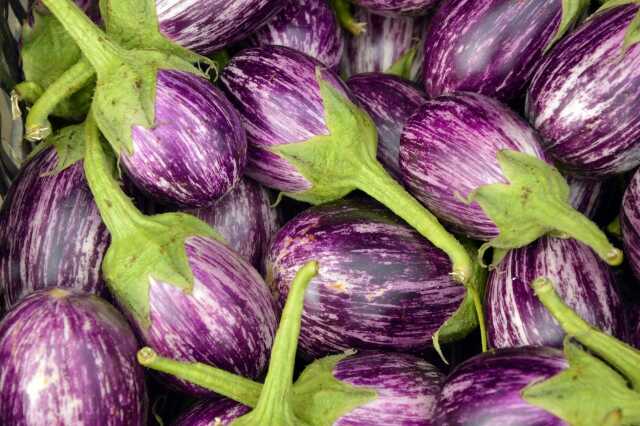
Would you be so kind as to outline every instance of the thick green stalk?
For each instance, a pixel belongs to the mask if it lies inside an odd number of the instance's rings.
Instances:
[[[332,6],[335,12],[339,22],[341,26],[355,36],[358,36],[366,31],[366,24],[361,22],[356,21],[351,12],[351,7],[350,3],[346,0],[330,0]]]

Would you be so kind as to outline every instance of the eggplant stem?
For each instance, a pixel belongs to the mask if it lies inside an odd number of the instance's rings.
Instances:
[[[344,0],[331,0],[331,4],[336,14],[338,20],[342,27],[349,31],[353,36],[358,36],[366,32],[366,23],[356,21],[351,12],[351,7],[348,1]]]

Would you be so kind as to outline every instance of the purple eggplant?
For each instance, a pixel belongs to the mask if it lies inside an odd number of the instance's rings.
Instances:
[[[548,412],[525,401],[521,394],[523,389],[535,382],[548,379],[566,369],[568,365],[561,351],[543,347],[523,347],[488,351],[473,358],[460,365],[447,377],[436,405],[434,425],[473,425],[554,426],[567,425],[561,419]]]
[[[627,45],[625,37],[631,22],[640,10],[640,5],[633,3],[615,6],[615,2],[606,9],[595,14],[556,46],[535,75],[527,95],[526,114],[533,126],[541,135],[546,152],[566,170],[574,174],[592,178],[618,174],[632,169],[640,164],[640,72],[640,44]]]
[[[272,207],[269,193],[261,186],[251,179],[244,178],[223,198],[211,207],[197,209],[188,212],[199,218],[213,227],[236,252],[257,268],[261,267],[263,257],[267,250],[269,242],[280,226],[280,220],[276,209]]]
[[[135,361],[137,342],[133,332],[119,312],[97,296],[57,288],[40,291],[29,296],[16,306],[0,324],[0,423],[4,425],[103,425],[146,426],[147,400],[143,371]]]
[[[425,13],[439,1],[437,0],[354,0],[354,3],[364,8],[366,8],[378,14],[395,16],[399,14],[410,15],[420,15]]]
[[[451,265],[445,254],[439,250],[385,209],[371,202],[343,201],[310,208],[287,223],[274,237],[265,261],[268,284],[278,296],[280,307],[284,306],[292,279],[299,268],[309,260],[316,259],[320,264],[320,272],[311,283],[302,316],[302,325],[299,344],[302,353],[309,359],[340,352],[350,348],[407,351],[418,351],[432,346],[433,336],[461,305],[465,296],[465,289],[449,276]]]
[[[558,170],[547,163],[535,132],[518,116],[498,101],[479,94],[460,93],[440,97],[427,102],[408,120],[401,137],[400,162],[403,178],[410,191],[439,217],[474,238],[487,241],[482,250],[491,247],[506,249],[522,247],[552,231],[561,232],[590,246],[608,263],[616,265],[622,262],[622,252],[611,245],[602,231],[592,222],[575,210],[570,204],[570,188]]]
[[[578,211],[588,217],[593,219],[601,205],[603,193],[604,195],[605,186],[603,182],[598,180],[594,180],[582,179],[571,176],[567,176],[566,180],[570,187],[570,204]]]
[[[422,42],[425,31],[426,18],[404,17],[397,16],[391,17],[380,16],[359,8],[354,15],[354,19],[364,22],[367,31],[360,35],[347,37],[346,49],[342,64],[342,71],[347,77],[358,74],[372,72],[382,72],[394,74],[415,81],[420,75],[423,63]]]
[[[48,141],[51,145],[43,150],[26,163],[12,185],[0,211],[0,285],[6,306],[10,307],[22,298],[35,290],[51,287],[72,288],[98,294],[104,290],[104,284],[100,272],[101,263],[110,240],[108,232],[100,217],[98,210],[85,179],[82,163],[78,161],[82,153],[83,126],[72,126],[62,130]],[[80,153],[69,151],[80,147]]]
[[[344,39],[341,28],[337,20],[335,13],[330,7],[327,0],[282,0],[286,5],[284,9],[270,20],[267,24],[256,31],[252,39],[254,44],[258,46],[273,45],[286,46],[295,49],[315,58],[330,68],[337,69],[342,57],[344,46]]]
[[[640,279],[640,172],[636,172],[631,181],[624,194],[620,216],[620,221],[624,243],[625,251],[629,264],[636,278]]]
[[[172,426],[210,426],[213,424],[219,426],[225,426],[229,425],[237,418],[249,412],[251,408],[229,399],[215,399],[202,401],[196,404],[172,423]]]
[[[439,6],[433,18],[424,43],[424,54],[425,60],[423,81],[426,92],[431,98],[445,94],[462,91],[479,93],[505,101],[513,100],[523,95],[526,87],[542,60],[546,50],[582,13],[588,2],[582,1],[576,10],[567,11],[571,16],[563,16],[563,0],[445,0]],[[566,25],[560,24],[564,17],[569,20]]]
[[[562,347],[564,332],[536,297],[529,284],[539,277],[544,276],[556,283],[558,292],[571,308],[591,324],[607,333],[626,340],[626,328],[623,304],[612,271],[588,247],[576,241],[548,237],[544,237],[523,248],[511,250],[490,274],[486,292],[485,307],[489,346],[497,348],[534,345]]]
[[[347,85],[358,102],[367,112],[375,122],[379,137],[377,158],[392,176],[400,178],[401,174],[399,162],[400,137],[405,123],[409,118],[426,100],[425,95],[412,85],[399,77],[380,73],[370,73],[353,76],[347,81]]]

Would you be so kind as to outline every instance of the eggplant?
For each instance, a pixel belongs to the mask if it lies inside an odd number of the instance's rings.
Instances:
[[[434,424],[441,425],[471,425],[484,424],[489,425],[554,426],[567,425],[561,419],[546,411],[527,402],[521,395],[522,390],[531,384],[550,378],[569,367],[560,350],[542,347],[521,347],[493,350],[474,357],[457,366],[446,379],[436,404]]]
[[[587,217],[593,219],[602,204],[602,199],[605,188],[604,182],[597,180],[582,179],[571,176],[566,176],[567,183],[569,184],[570,190],[570,204],[578,211]]]
[[[277,210],[272,206],[269,193],[261,186],[249,178],[243,178],[238,183],[228,194],[211,207],[203,208],[187,211],[208,224],[218,232],[232,249],[257,268],[262,268],[262,261],[272,237],[281,225]]]
[[[604,9],[593,15],[554,48],[536,73],[527,94],[526,114],[531,124],[541,136],[545,150],[568,173],[591,178],[601,178],[630,170],[640,165],[640,69],[637,65],[640,60],[640,45],[626,42],[634,39],[628,31],[633,31],[632,19],[640,12],[640,5],[633,3],[609,2]]]
[[[341,28],[337,20],[336,15],[326,0],[286,0],[284,9],[275,16],[265,25],[256,31],[252,37],[253,44],[257,46],[274,45],[286,46],[295,49],[315,58],[330,68],[337,69],[342,57],[344,46],[344,39]]]
[[[172,423],[172,426],[210,426],[213,424],[219,426],[225,426],[229,425],[237,418],[249,412],[250,408],[230,399],[223,398],[223,399],[204,400],[197,403]]]
[[[354,0],[354,3],[364,8],[366,8],[378,14],[394,16],[399,14],[408,15],[420,15],[425,13],[439,1],[437,0]]]
[[[406,81],[396,76],[379,73],[368,73],[353,76],[346,82],[354,97],[362,107],[372,117],[378,131],[378,150],[377,157],[380,162],[394,178],[400,179],[401,175],[399,162],[400,136],[405,123],[413,113],[417,110],[419,106],[426,102],[426,97],[422,92]]]
[[[143,215],[121,189],[120,184],[114,177],[114,167],[101,144],[96,123],[90,114],[85,125],[86,133],[85,174],[101,215],[112,236],[112,241],[105,256],[102,269],[109,290],[124,311],[144,343],[156,349],[159,353],[174,356],[182,360],[207,362],[248,377],[258,377],[263,373],[274,336],[276,320],[272,297],[266,284],[257,271],[237,254],[219,241],[221,237],[206,224],[193,216],[182,213],[168,213],[151,216]],[[175,388],[197,395],[208,395],[208,391],[185,383],[172,381],[167,376],[166,381]]]
[[[111,40],[74,5],[68,0],[42,0],[60,21],[69,34],[78,44],[87,59],[76,65],[89,70],[96,69],[97,85],[91,108],[99,127],[117,154],[127,174],[138,188],[159,201],[189,207],[199,207],[209,205],[227,193],[242,176],[246,160],[246,137],[238,115],[222,93],[211,84],[200,71],[184,60],[166,53],[146,49],[126,50]],[[39,135],[48,131],[50,125],[41,126],[28,127],[27,132]]]
[[[76,289],[90,293],[101,294],[105,286],[99,270],[110,240],[109,234],[102,221],[85,178],[82,162],[78,161],[82,155],[84,126],[72,126],[63,129],[47,141],[48,145],[26,163],[13,183],[0,211],[0,286],[5,306],[10,307],[32,291],[52,287],[60,287]]]
[[[422,52],[422,44],[425,32],[426,18],[396,16],[390,17],[382,16],[371,13],[365,9],[358,8],[354,15],[354,19],[362,22],[366,29],[363,34],[347,37],[346,48],[342,63],[342,73],[348,77],[358,74],[372,72],[383,72],[397,75],[410,80],[416,80],[421,73],[424,60]]]
[[[624,194],[620,216],[620,222],[624,244],[625,252],[630,266],[636,278],[640,279],[640,172],[635,172]]]
[[[548,164],[535,132],[518,116],[495,99],[472,93],[461,93],[439,97],[425,103],[408,121],[401,136],[400,163],[404,181],[410,191],[439,217],[473,238],[486,241],[481,250],[481,255],[489,246],[504,250],[524,246],[551,232],[559,232],[585,243],[609,264],[618,265],[622,260],[622,252],[610,244],[606,236],[595,224],[575,210],[570,204],[570,188],[558,170]]]
[[[370,117],[353,103],[347,89],[338,76],[313,58],[291,49],[279,46],[268,46],[260,48],[246,49],[234,57],[221,74],[223,88],[238,109],[245,124],[249,144],[247,174],[264,185],[279,190],[285,195],[300,201],[318,204],[336,200],[359,188],[390,208],[450,257],[455,278],[462,282],[471,281],[475,266],[465,248],[395,180],[391,178],[376,158],[377,148],[377,131]]]
[[[0,324],[0,423],[4,425],[68,425],[72,424],[124,426],[147,425],[147,398],[142,368],[135,361],[137,342],[133,332],[120,313],[99,297],[74,290],[55,288],[36,292],[21,301]]]
[[[567,2],[560,0],[526,0],[522,1],[500,0],[444,0],[435,13],[424,44],[425,65],[422,79],[427,95],[434,97],[450,93],[464,91],[479,93],[507,102],[523,96],[526,87],[543,60],[545,51],[568,30],[585,11],[588,2]]]
[[[310,208],[288,222],[274,237],[265,260],[268,285],[277,296],[280,307],[284,306],[292,279],[299,268],[309,260],[315,259],[321,264],[319,273],[312,281],[308,290],[303,313],[299,344],[302,354],[309,359],[341,352],[351,348],[416,352],[433,346],[433,337],[462,304],[465,297],[465,289],[449,276],[451,265],[446,255],[381,206],[369,202],[350,200],[344,200]]]
[[[383,424],[391,426],[400,425],[430,425],[436,396],[440,389],[443,376],[434,366],[419,358],[405,354],[374,352],[355,353],[351,352],[323,358],[306,367],[296,382],[292,385],[297,342],[300,330],[300,320],[307,286],[318,271],[318,262],[312,261],[304,265],[297,273],[283,313],[272,351],[270,367],[264,386],[203,364],[188,364],[161,357],[148,347],[138,352],[138,362],[149,368],[178,376],[192,381],[254,408],[250,413],[232,421],[235,426],[248,425],[298,426],[311,425],[360,425]],[[231,410],[237,410],[237,406],[232,406]],[[217,407],[210,408],[217,411]]]
[[[626,329],[624,308],[612,271],[586,246],[576,241],[549,237],[544,237],[527,246],[509,251],[501,262],[490,272],[486,292],[485,307],[489,346],[497,348],[532,345],[561,347],[565,333],[538,300],[529,284],[541,275],[557,283],[557,291],[573,310],[589,323],[609,334],[626,340]]]

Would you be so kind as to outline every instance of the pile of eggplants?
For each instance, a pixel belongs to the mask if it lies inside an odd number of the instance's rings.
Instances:
[[[634,425],[640,423],[640,150],[640,0],[37,0],[24,10],[11,4],[16,19],[0,23],[3,45],[18,45],[22,76],[6,75],[0,60],[0,81],[7,98],[0,125],[2,163],[10,164],[0,205],[0,425],[93,425],[256,426]]]

